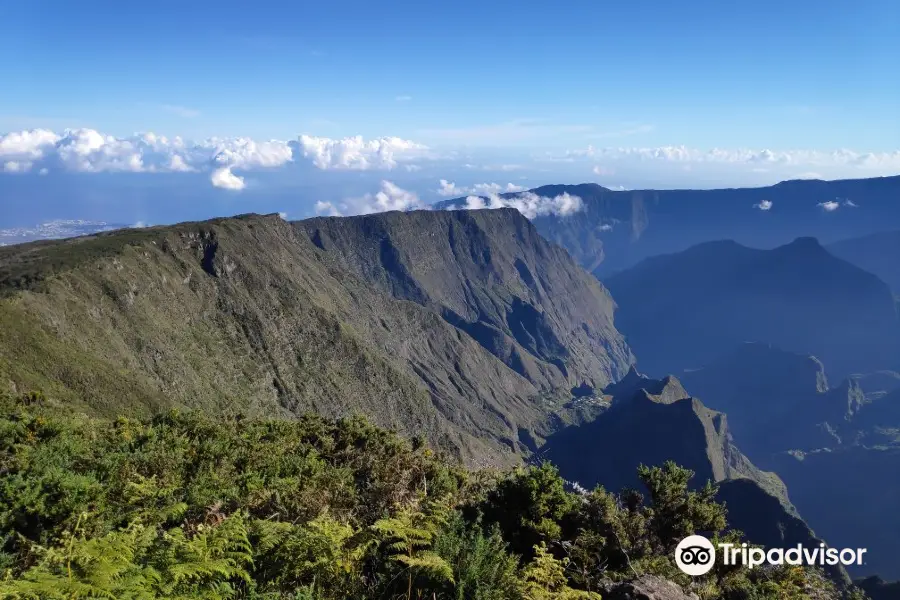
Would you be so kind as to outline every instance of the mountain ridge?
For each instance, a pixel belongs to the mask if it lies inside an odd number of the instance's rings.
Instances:
[[[680,252],[648,258],[637,265],[608,278],[605,283],[620,305],[617,323],[639,358],[641,369],[655,375],[697,368],[746,341],[770,343],[786,350],[818,356],[841,378],[855,372],[866,372],[893,367],[900,347],[900,320],[891,290],[876,276],[828,253],[817,241],[804,237],[771,250],[750,248],[732,241],[702,243]]]
[[[767,186],[713,189],[651,189],[611,190],[598,184],[554,185],[537,187],[528,191],[540,195],[551,196],[567,193],[581,197],[583,208],[576,216],[541,215],[533,221],[544,237],[566,248],[583,267],[603,279],[650,256],[680,251],[708,239],[709,231],[717,231],[717,236],[736,240],[744,245],[771,248],[784,244],[799,236],[817,237],[827,243],[884,229],[887,222],[900,228],[900,210],[895,201],[900,193],[900,176],[830,180],[793,179]],[[437,207],[465,204],[465,197],[438,202]],[[519,193],[504,193],[501,198],[514,198]],[[835,202],[826,210],[825,203]]]
[[[485,303],[510,308],[520,299],[519,340],[508,322],[504,331],[495,327],[496,353],[433,307],[415,302],[415,294],[395,293],[360,270],[352,270],[318,246],[303,224],[289,223],[274,215],[249,215],[0,248],[0,382],[14,389],[41,389],[102,415],[123,407],[143,415],[177,405],[221,412],[283,417],[311,410],[330,417],[361,411],[379,424],[412,435],[422,434],[467,462],[518,462],[538,437],[571,420],[585,418],[583,411],[566,409],[572,388],[586,381],[603,386],[631,363],[631,355],[612,323],[613,304],[602,286],[570,260],[566,253],[545,243],[517,211],[377,215],[355,222],[376,225],[399,221],[448,239],[453,228],[469,228],[481,249],[497,258],[492,281],[473,282]],[[568,296],[567,286],[580,291],[549,318],[540,298]],[[555,349],[565,348],[571,376],[544,359]],[[532,293],[515,264],[517,257],[533,273],[542,294]],[[540,250],[527,255],[514,241],[523,234]],[[360,230],[358,244],[379,238],[376,229]],[[407,252],[408,238],[395,238],[395,258]],[[508,357],[515,353],[527,368],[514,370]],[[408,289],[430,289],[424,279]],[[491,228],[496,235],[484,237],[482,228]],[[505,319],[508,311],[499,309],[494,316]],[[389,262],[387,272],[404,262]],[[574,320],[588,312],[594,319]]]

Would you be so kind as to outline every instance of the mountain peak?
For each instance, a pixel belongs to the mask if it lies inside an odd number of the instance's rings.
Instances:
[[[788,245],[789,246],[799,247],[804,248],[808,247],[815,248],[822,248],[822,247],[817,238],[810,236],[802,236],[797,238]]]
[[[900,328],[891,289],[875,276],[829,253],[814,237],[805,236],[772,250],[754,249],[725,242],[700,244],[678,253],[648,259],[603,281],[620,307],[616,314],[617,327],[624,333],[645,371],[652,376],[702,367],[746,341],[763,341],[805,357],[816,355],[838,379],[852,373],[889,368],[899,347]],[[676,294],[659,292],[676,289],[690,292]]]
[[[794,258],[803,260],[818,261],[829,264],[837,262],[836,258],[827,251],[817,238],[810,236],[801,236],[788,243],[773,250],[774,256],[781,260],[788,258]]]

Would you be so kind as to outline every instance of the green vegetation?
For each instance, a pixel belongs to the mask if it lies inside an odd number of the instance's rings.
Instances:
[[[648,496],[629,490],[616,495],[598,488],[585,495],[568,491],[554,468],[548,464],[506,472],[467,472],[436,455],[420,440],[407,441],[357,418],[334,420],[309,415],[294,421],[260,420],[237,416],[217,419],[197,413],[172,411],[146,420],[126,418],[108,420],[72,414],[35,394],[0,399],[0,598],[231,598],[312,599],[377,598],[482,600],[597,599],[609,583],[654,573],[690,588],[702,598],[731,599],[837,597],[837,593],[817,571],[800,569],[739,571],[721,568],[693,581],[675,568],[671,550],[682,536],[695,532],[737,537],[726,528],[726,509],[713,501],[714,487],[689,490],[690,472],[671,464],[639,470]]]
[[[86,262],[119,255],[124,247],[131,245],[137,245],[162,238],[158,228],[121,230],[72,239],[42,241],[0,248],[0,295],[7,295],[16,290],[41,290],[43,282],[52,275],[75,267]]]

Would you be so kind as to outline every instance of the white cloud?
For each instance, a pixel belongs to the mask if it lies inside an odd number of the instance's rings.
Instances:
[[[243,178],[232,173],[230,166],[218,168],[212,172],[210,179],[213,186],[225,189],[238,191],[244,189],[246,184]]]
[[[0,166],[13,162],[17,171],[58,167],[68,171],[92,173],[109,172],[181,172],[212,171],[216,173],[211,179],[236,190],[238,177],[231,174],[231,169],[277,168],[305,156],[319,169],[346,169],[350,170],[391,169],[403,161],[422,156],[428,148],[415,142],[394,137],[365,140],[360,136],[341,139],[304,136],[293,142],[277,140],[259,141],[248,138],[211,138],[197,142],[187,142],[179,137],[170,138],[147,132],[126,137],[116,137],[91,129],[70,129],[58,134],[51,131],[38,129],[0,135]],[[415,165],[405,163],[407,170],[416,169]]]
[[[290,147],[287,143],[274,140],[266,142],[257,142],[248,138],[236,138],[227,140],[216,141],[210,145],[215,152],[212,159],[217,165],[227,165],[232,167],[249,168],[259,167],[268,168],[282,166],[292,160],[292,152]]]
[[[485,183],[475,184],[470,187],[461,187],[442,178],[439,182],[439,188],[436,192],[441,196],[449,198],[473,194],[476,195],[488,195],[504,193],[512,193],[524,191],[526,188],[512,183],[508,183],[504,186],[497,183]]]
[[[31,169],[32,163],[28,161],[6,161],[3,166],[3,171],[7,173],[20,173],[29,171]]]
[[[335,216],[342,216],[341,212],[337,208],[333,203],[329,202],[321,201],[317,201],[314,208],[316,215]]]
[[[844,149],[830,152],[814,150],[796,150],[776,151],[768,149],[757,150],[747,149],[718,149],[702,150],[681,145],[658,147],[619,147],[597,148],[590,146],[583,149],[569,150],[561,154],[548,154],[543,160],[568,162],[603,159],[614,161],[632,160],[650,162],[746,164],[756,170],[769,169],[775,166],[798,166],[827,167],[850,166],[862,169],[900,170],[900,151],[873,153],[861,153]],[[795,177],[822,178],[821,173],[810,170]]]
[[[853,201],[849,199],[844,199],[843,204],[845,206],[853,208],[858,207],[859,205]]]
[[[553,197],[540,196],[532,192],[522,192],[512,197],[504,198],[497,194],[490,194],[486,197],[471,195],[466,198],[464,205],[447,207],[450,209],[494,209],[507,207],[516,209],[529,219],[547,215],[568,216],[583,210],[583,203],[580,197],[566,193]]]
[[[762,211],[770,211],[773,206],[773,201],[769,200],[761,200],[760,202],[753,205],[754,208],[757,208]]]
[[[397,160],[406,160],[420,156],[428,147],[412,141],[394,137],[385,137],[366,141],[360,136],[338,139],[302,135],[299,141],[304,157],[311,159],[314,165],[322,170],[331,169],[358,170],[385,169],[389,170],[397,166]]]
[[[481,184],[473,184],[472,189],[476,194],[487,195],[501,193],[512,193],[525,191],[525,187],[511,183],[507,183],[505,186],[495,183],[483,183]]]
[[[455,197],[464,195],[466,193],[465,188],[461,188],[455,185],[455,183],[442,179],[438,182],[440,186],[437,192],[440,196],[447,197]]]
[[[51,131],[40,129],[27,131],[13,132],[0,136],[0,157],[9,157],[19,159],[41,159],[48,148],[52,148],[59,140],[59,136]]]
[[[412,100],[412,97],[408,95],[399,95],[394,99],[398,102],[407,102]]]
[[[401,188],[392,182],[385,180],[381,182],[381,190],[374,194],[367,194],[361,197],[348,199],[336,204],[329,202],[320,201],[316,203],[315,208],[316,214],[332,216],[360,215],[392,211],[406,211],[416,209],[426,209],[430,208],[423,203],[415,193]]]
[[[288,219],[288,213],[283,211],[278,213],[279,217],[283,220],[287,221]]]
[[[67,220],[55,220],[29,227],[22,227],[7,229],[0,229],[0,244],[17,243],[40,239],[50,239],[65,238],[83,235],[125,227],[126,225],[108,223],[103,221],[94,221],[78,219],[71,219]]]
[[[109,135],[93,129],[68,129],[61,132],[37,129],[0,134],[0,176],[8,172],[52,173],[65,172],[100,173],[109,172],[160,173],[217,172],[216,180],[234,188],[246,171],[284,167],[293,162],[308,163],[321,170],[374,171],[395,169],[404,173],[418,170],[422,160],[440,160],[440,167],[450,174],[456,167],[485,173],[481,180],[507,180],[501,172],[523,170],[545,173],[539,177],[546,182],[555,174],[566,172],[565,178],[588,176],[591,171],[603,181],[613,178],[631,187],[651,177],[658,187],[709,185],[747,185],[796,178],[830,179],[894,175],[900,172],[900,151],[874,153],[853,151],[718,149],[702,150],[685,146],[600,148],[593,146],[537,157],[522,153],[510,155],[506,164],[494,154],[466,154],[430,148],[412,140],[395,137],[365,139],[359,136],[336,139],[305,135],[293,140],[258,140],[247,138],[211,138],[197,142],[147,133],[122,137]],[[558,126],[538,121],[515,121],[481,133],[487,134],[509,132],[531,139],[536,135],[563,134]],[[511,184],[486,183],[460,186],[446,197],[516,192],[522,188]],[[541,163],[569,163],[571,167]]]
[[[828,212],[832,212],[836,210],[840,207],[840,203],[836,201],[825,201],[827,202],[818,203],[817,206],[821,207],[824,211]]]
[[[181,156],[176,154],[172,156],[169,162],[168,169],[174,172],[191,172],[196,170],[185,162],[185,159]]]

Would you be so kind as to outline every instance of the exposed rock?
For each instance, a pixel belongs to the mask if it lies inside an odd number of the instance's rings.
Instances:
[[[654,575],[643,575],[631,581],[614,583],[611,582],[598,591],[604,600],[697,600],[698,596],[692,593],[687,595],[678,585],[673,582]]]
[[[876,428],[900,428],[900,393],[881,391],[892,386],[894,379],[888,372],[854,376],[829,389],[823,364],[814,357],[784,351],[767,344],[747,343],[703,368],[686,372],[682,376],[687,386],[713,408],[727,413],[737,444],[758,464],[768,467],[774,453],[792,450],[810,451],[821,448],[832,448],[864,441],[868,443],[880,441]]]
[[[428,308],[473,338],[503,362],[543,390],[567,389],[586,383],[598,389],[622,377],[632,358],[613,325],[613,303],[605,289],[570,260],[566,252],[543,239],[527,219],[511,208],[492,211],[397,212],[349,218],[316,218],[294,224],[322,248],[329,259],[398,299],[408,300]]]

